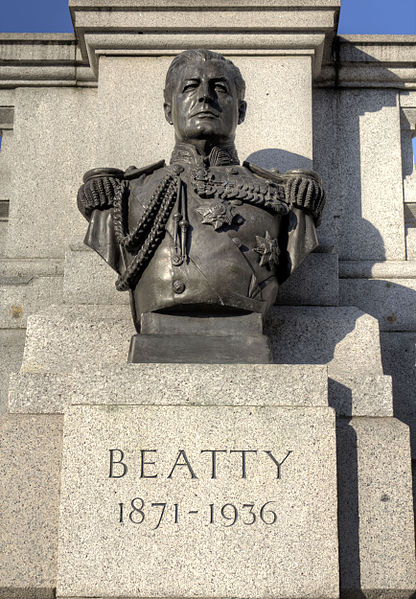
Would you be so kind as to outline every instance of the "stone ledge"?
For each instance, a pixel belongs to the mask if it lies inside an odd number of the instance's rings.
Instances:
[[[310,365],[250,365],[246,364],[230,365],[174,364],[127,364],[122,366],[92,368],[88,370],[76,370],[63,374],[50,373],[36,374],[28,373],[12,374],[9,389],[9,410],[13,413],[63,413],[70,404],[109,405],[210,405],[259,406],[263,405],[297,407],[328,406],[327,371],[326,366]]]
[[[127,364],[123,366],[100,367],[63,373],[13,373],[10,380],[9,393],[9,413],[63,413],[70,404],[109,405],[262,405],[297,407],[302,406],[331,406],[339,416],[392,417],[393,413],[391,376],[378,376],[357,378],[341,376],[340,380],[330,379],[327,384],[327,370],[325,366],[311,365],[262,365],[142,364]]]
[[[332,60],[328,60],[322,69],[320,77],[317,82],[317,86],[332,86],[336,83],[341,87],[361,87],[374,88],[378,87],[404,89],[416,89],[416,70],[414,62],[416,43],[416,36],[412,35],[345,35],[337,38],[338,65]]]
[[[294,3],[287,0],[215,0],[209,3],[193,0],[189,1],[177,0],[160,3],[149,0],[138,2],[103,2],[72,0],[69,4],[76,34],[84,62],[89,62],[95,74],[98,75],[98,58],[100,54],[140,53],[158,50],[165,54],[176,53],[182,49],[203,47],[224,51],[252,50],[269,51],[283,50],[288,54],[301,50],[307,50],[313,59],[315,74],[320,70],[325,39],[329,46],[336,31],[340,5],[339,0],[300,0]]]
[[[400,279],[409,279],[416,278],[416,261],[383,261],[379,262],[375,261],[339,261],[339,275],[341,279]]]
[[[63,275],[64,271],[64,263],[63,259],[56,258],[46,259],[29,258],[25,259],[7,258],[0,258],[0,277],[16,277],[39,276],[50,276]]]
[[[74,86],[78,84],[91,82],[92,76],[89,66],[82,66],[75,36],[74,34],[32,33],[0,33],[0,88],[13,88],[25,86]]]
[[[265,332],[271,337],[273,362],[277,364],[328,364],[329,376],[336,378],[342,374],[353,375],[359,373],[365,376],[382,374],[378,322],[373,317],[352,306],[342,307],[310,307],[278,306],[271,310]],[[131,335],[135,333],[128,306],[75,305],[50,306],[45,310],[29,317],[25,351],[22,372],[41,372],[70,370],[74,367],[95,367],[100,364],[121,365],[126,363]]]
[[[212,49],[226,56],[244,55],[277,56],[311,56],[314,74],[319,73],[322,58],[325,35],[321,33],[303,33],[289,34],[281,32],[271,33],[265,33],[238,31],[231,35],[222,31],[205,33],[203,29],[201,32],[179,32],[151,33],[111,33],[106,30],[100,33],[85,33],[86,52],[96,79],[98,77],[99,61],[99,56],[174,56],[187,49],[200,48]]]

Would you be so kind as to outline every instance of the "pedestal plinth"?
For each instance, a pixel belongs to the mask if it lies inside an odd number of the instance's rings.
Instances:
[[[335,414],[329,407],[302,408],[262,406],[83,406],[71,407],[65,417],[58,585],[57,597],[159,597],[318,598],[336,598],[339,588],[335,438]]]

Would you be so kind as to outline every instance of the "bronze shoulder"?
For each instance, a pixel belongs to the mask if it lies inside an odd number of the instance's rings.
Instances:
[[[325,194],[322,185],[321,177],[315,171],[304,169],[296,169],[290,170],[284,173],[280,173],[277,169],[268,170],[248,162],[242,164],[253,173],[258,176],[273,182],[284,187],[284,192],[285,202],[290,205],[301,209],[312,216],[317,227],[320,224],[322,212],[325,204]]]
[[[164,166],[165,161],[163,160],[141,168],[132,166],[125,171],[113,168],[97,168],[87,171],[83,178],[83,184],[78,191],[77,202],[79,210],[88,221],[94,209],[104,210],[112,207],[114,203],[114,199],[121,186],[123,181],[128,181],[137,178],[144,174],[148,174]]]

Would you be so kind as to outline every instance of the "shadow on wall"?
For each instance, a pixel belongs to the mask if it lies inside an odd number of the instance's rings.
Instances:
[[[387,118],[396,118],[391,113],[386,114],[386,108],[397,108],[396,90],[361,89],[331,90],[317,89],[315,93],[314,124],[314,167],[322,177],[327,195],[327,204],[323,216],[322,231],[325,236],[333,238],[341,260],[384,260],[386,254],[383,239],[379,232],[363,215],[371,211],[380,222],[380,215],[383,211],[387,214],[384,223],[391,214],[391,201],[396,191],[391,183],[392,177],[399,176],[401,182],[401,163],[398,156],[395,165],[397,172],[390,173],[387,168],[394,157],[386,151],[386,147],[380,140],[380,131],[394,128],[399,123],[387,123]],[[374,161],[383,161],[383,167],[374,168]]]
[[[312,169],[312,160],[306,156],[290,152],[276,148],[267,148],[251,153],[245,160],[260,166],[266,169],[276,169],[280,172],[283,173],[289,170],[297,168]]]

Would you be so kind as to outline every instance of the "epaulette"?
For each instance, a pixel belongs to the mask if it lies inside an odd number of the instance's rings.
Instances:
[[[255,174],[284,187],[285,202],[290,205],[301,209],[312,216],[317,227],[320,224],[322,211],[325,204],[325,194],[323,190],[321,177],[315,171],[304,169],[296,169],[290,170],[284,173],[280,173],[275,169],[270,171],[248,162],[244,162],[242,165]]]
[[[120,169],[104,167],[92,169],[86,172],[83,178],[83,182],[85,183],[91,179],[108,177],[123,180],[131,180],[139,177],[144,174],[150,174],[156,170],[165,166],[165,159],[141,168],[131,166],[124,171]]]
[[[283,185],[289,179],[296,177],[305,177],[314,180],[321,185],[322,181],[318,173],[312,170],[298,168],[300,169],[293,169],[282,173],[275,169],[268,170],[249,162],[245,161],[242,165],[255,174],[264,178]]]
[[[243,161],[243,166],[245,167],[253,173],[263,178],[274,182],[278,184],[285,184],[285,177],[277,169],[269,170],[263,168],[255,164],[251,163],[247,161]]]
[[[89,170],[83,177],[83,184],[79,190],[77,198],[78,208],[85,218],[89,220],[93,210],[111,208],[114,204],[114,199],[116,195],[122,189],[123,181],[135,179],[144,174],[150,174],[156,170],[165,166],[165,160],[160,161],[139,169],[133,166],[129,167],[126,171],[114,168],[97,168]]]
[[[139,168],[134,166],[130,166],[125,172],[124,170],[123,178],[126,180],[132,180],[137,178],[144,174],[150,174],[159,169],[165,167],[165,160],[162,160],[145,167]]]

